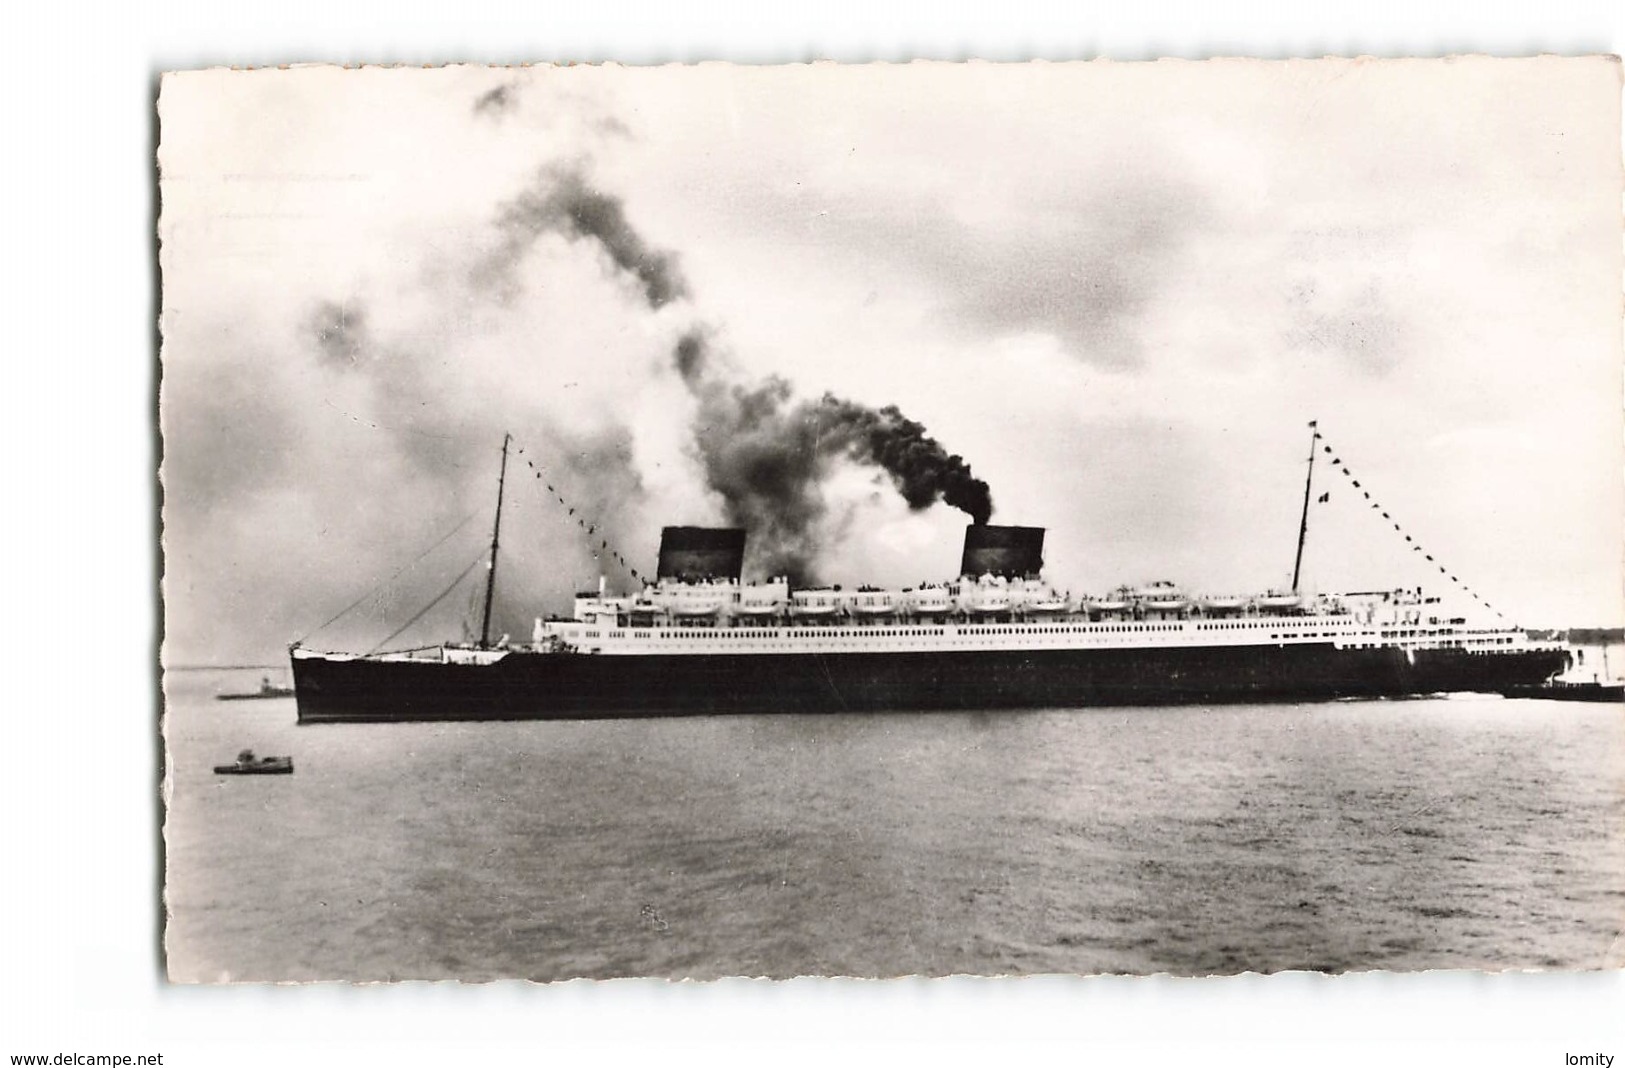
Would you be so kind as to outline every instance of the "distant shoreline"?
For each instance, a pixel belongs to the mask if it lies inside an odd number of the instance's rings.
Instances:
[[[1538,640],[1564,640],[1572,644],[1583,645],[1617,644],[1625,642],[1625,628],[1570,628],[1566,630],[1538,630],[1532,629],[1528,631],[1530,638]]]

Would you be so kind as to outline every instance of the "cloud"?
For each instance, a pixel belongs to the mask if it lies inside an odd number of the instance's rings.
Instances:
[[[932,320],[963,335],[994,340],[1038,332],[1056,337],[1071,358],[1104,371],[1132,371],[1144,365],[1148,315],[1160,295],[1185,282],[1190,270],[1188,255],[1196,241],[1224,226],[1220,208],[1200,184],[1147,161],[1135,172],[1108,177],[1092,171],[1062,182],[1037,177],[1030,186],[1011,186],[978,200],[961,189],[900,182],[882,191],[862,184],[793,189],[769,213],[787,248],[818,247],[858,265],[884,264],[886,269],[914,282]]]
[[[1173,276],[1182,275],[1180,258],[1194,238],[1214,223],[1213,209],[1197,186],[1170,178],[1147,175],[1103,185],[1081,183],[1067,194],[1036,204],[997,225],[940,225],[929,228],[942,236],[924,263],[945,293],[945,309],[951,317],[999,337],[1037,331],[1057,336],[1072,357],[1107,371],[1133,370],[1145,362],[1142,338],[1146,313]]]
[[[630,222],[622,199],[593,187],[581,167],[551,164],[538,169],[534,183],[499,208],[497,224],[503,239],[478,268],[477,281],[495,286],[511,296],[513,267],[543,235],[555,234],[572,241],[586,240],[602,251],[610,268],[634,278],[650,308],[658,309],[690,294],[675,254],[651,247]]]
[[[323,299],[313,310],[308,321],[308,331],[318,351],[326,361],[339,365],[353,366],[365,358],[369,351],[365,308],[357,304],[347,304]]]
[[[473,106],[473,111],[477,114],[498,116],[514,110],[517,106],[517,88],[509,82],[494,87],[478,96]]]
[[[1001,520],[1051,524],[1050,561],[1069,584],[1151,576],[1246,584],[1292,549],[1302,421],[1320,415],[1400,511],[1467,534],[1439,550],[1473,575],[1509,575],[1507,599],[1586,621],[1618,607],[1618,482],[1605,458],[1619,452],[1617,123],[1594,122],[1548,66],[1466,62],[1406,75],[1407,65],[1154,65],[1120,68],[542,69],[506,72],[496,99],[490,71],[295,71],[166,77],[163,93],[164,475],[171,642],[228,656],[272,649],[494,496],[496,447],[508,429],[577,509],[603,513],[621,550],[651,553],[661,523],[728,520],[696,426],[739,427],[742,471],[762,429],[804,437],[826,393],[919,418],[997,487]],[[909,509],[908,491],[849,435],[817,458],[819,569],[858,581],[917,581],[918,550],[899,550],[906,572],[851,571],[881,516],[901,546],[927,528],[953,544],[927,576],[957,561],[957,512]],[[498,618],[510,630],[599,569],[573,519],[533,487],[510,499],[515,532]],[[1481,476],[1429,443],[1475,426],[1528,443],[1515,468]],[[708,414],[692,378],[717,384],[725,411]],[[1558,564],[1541,543],[1584,544]],[[1505,510],[1541,491],[1542,508]],[[1476,539],[1488,514],[1506,527]],[[1502,545],[1536,547],[1511,561]]]
[[[1369,373],[1382,374],[1392,369],[1405,355],[1410,337],[1404,319],[1378,283],[1371,281],[1351,292],[1329,294],[1313,280],[1307,280],[1291,290],[1289,326],[1284,335],[1285,342],[1292,347],[1337,357]]]
[[[361,278],[348,290],[240,308],[233,326],[268,340],[201,360],[175,359],[166,409],[177,414],[165,470],[171,543],[187,574],[217,595],[198,616],[177,610],[176,636],[184,643],[215,627],[253,645],[281,644],[364,577],[390,573],[392,562],[462,516],[488,508],[496,445],[509,430],[518,439],[507,506],[540,512],[546,535],[510,539],[496,627],[522,631],[526,608],[566,594],[582,570],[606,570],[624,579],[637,565],[620,553],[651,546],[671,496],[652,497],[646,471],[684,469],[669,449],[644,447],[650,405],[635,401],[679,383],[682,394],[655,405],[688,420],[674,441],[694,462],[686,496],[716,502],[718,518],[750,529],[753,571],[812,581],[861,506],[847,501],[832,511],[825,486],[851,464],[877,470],[912,510],[945,501],[985,522],[993,506],[986,485],[895,407],[873,408],[830,395],[802,400],[784,378],[752,376],[716,347],[715,330],[672,308],[690,293],[676,255],[643,237],[620,198],[594,185],[580,166],[548,162],[489,210],[487,227],[441,247],[429,267]],[[279,587],[262,623],[215,616],[263,584]],[[173,338],[177,350],[200,351],[205,322],[182,319]],[[343,554],[330,559],[313,556],[310,524],[320,524]],[[387,596],[362,625],[400,614],[405,591]],[[478,552],[477,524],[464,532],[463,551]],[[402,580],[428,581],[432,567]],[[178,424],[203,415],[205,427]]]
[[[923,509],[941,500],[986,523],[993,509],[989,487],[893,405],[877,409],[826,394],[816,401],[795,401],[792,383],[775,375],[754,380],[740,371],[737,362],[714,352],[714,331],[701,323],[684,331],[671,350],[672,367],[697,401],[690,444],[699,459],[708,489],[721,499],[725,520],[748,530],[750,561],[754,572],[812,582],[830,543],[824,487],[842,461],[881,468],[912,509]],[[513,300],[516,272],[541,236],[551,233],[595,247],[612,274],[634,281],[652,313],[691,293],[673,252],[655,247],[631,223],[622,199],[593,185],[580,165],[541,167],[536,182],[497,209],[498,248],[482,260],[474,276],[480,286],[497,277],[504,300]]]

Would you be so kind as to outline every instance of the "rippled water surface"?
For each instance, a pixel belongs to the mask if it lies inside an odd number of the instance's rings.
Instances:
[[[635,720],[608,722],[295,726],[292,699],[217,703],[216,690],[254,688],[260,673],[182,673],[169,676],[168,945],[174,979],[444,978],[1103,972],[1202,973],[1292,969],[1593,968],[1625,962],[1625,711],[1617,706],[1473,698],[1206,708]],[[292,777],[216,777],[210,770],[244,747],[296,757]]]

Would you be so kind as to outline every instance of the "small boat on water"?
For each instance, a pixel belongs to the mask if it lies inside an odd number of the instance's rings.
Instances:
[[[1555,680],[1540,684],[1511,686],[1502,690],[1501,694],[1506,697],[1569,701],[1625,703],[1625,684],[1598,682],[1566,682]]]
[[[295,696],[295,690],[291,687],[283,687],[272,684],[269,677],[263,677],[259,690],[255,692],[237,693],[223,693],[215,695],[217,700],[244,700],[282,698]]]
[[[247,775],[292,774],[293,764],[291,756],[277,756],[257,757],[250,748],[239,752],[236,762],[232,764],[214,766],[213,770],[216,775]]]

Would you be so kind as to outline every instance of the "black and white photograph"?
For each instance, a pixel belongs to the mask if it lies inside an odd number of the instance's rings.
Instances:
[[[172,984],[941,976],[1221,976],[1277,972],[1590,971],[1625,966],[1625,446],[1622,442],[1620,64],[1614,56],[1485,58],[219,68],[166,72],[156,86],[161,583],[163,969]]]

